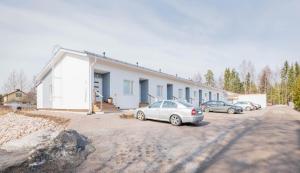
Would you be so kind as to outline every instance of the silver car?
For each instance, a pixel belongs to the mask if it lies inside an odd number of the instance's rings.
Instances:
[[[148,107],[140,108],[136,109],[135,117],[140,120],[144,120],[149,119],[165,121],[169,122],[173,125],[178,126],[182,124],[183,123],[192,123],[196,124],[202,121],[204,117],[203,113],[200,108],[197,108],[190,104],[185,102],[170,100],[162,100],[164,101],[159,101],[155,102],[149,106]]]
[[[251,102],[247,101],[240,101],[238,102],[233,105],[238,106],[239,106],[243,108],[243,110],[249,111],[257,109],[255,107]]]

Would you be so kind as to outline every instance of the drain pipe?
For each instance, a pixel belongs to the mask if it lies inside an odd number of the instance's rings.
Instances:
[[[94,60],[89,66],[89,110],[87,114],[88,115],[92,115],[93,113],[93,104],[94,100],[93,98],[93,94],[94,82],[93,84],[94,78],[93,80],[94,76],[94,66],[96,63],[96,59],[94,56]]]

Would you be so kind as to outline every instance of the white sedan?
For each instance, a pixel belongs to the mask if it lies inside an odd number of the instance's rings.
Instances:
[[[202,121],[204,117],[203,113],[200,108],[196,108],[192,105],[188,103],[179,101],[167,100],[162,100],[164,101],[159,101],[155,102],[149,106],[148,107],[140,108],[136,109],[135,117],[140,120],[144,120],[149,119],[165,121],[169,122],[173,125],[179,126],[183,123],[192,123],[196,124]]]

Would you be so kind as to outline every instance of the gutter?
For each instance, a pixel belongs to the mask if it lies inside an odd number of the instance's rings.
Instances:
[[[93,90],[93,84],[94,78],[93,80],[94,74],[93,75],[94,71],[94,68],[93,68],[96,63],[97,59],[95,57],[94,60],[89,66],[89,110],[87,114],[88,115],[92,115],[93,113],[93,92],[92,94]],[[91,61],[91,57],[87,56],[90,58],[89,61],[90,59]]]

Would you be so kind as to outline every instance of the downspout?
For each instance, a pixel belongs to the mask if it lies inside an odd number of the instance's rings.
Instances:
[[[93,113],[93,101],[94,103],[93,95],[93,91],[94,83],[93,85],[94,79],[93,80],[94,76],[94,66],[96,62],[96,58],[94,56],[94,60],[89,66],[89,110],[87,114],[88,115],[94,114]]]

